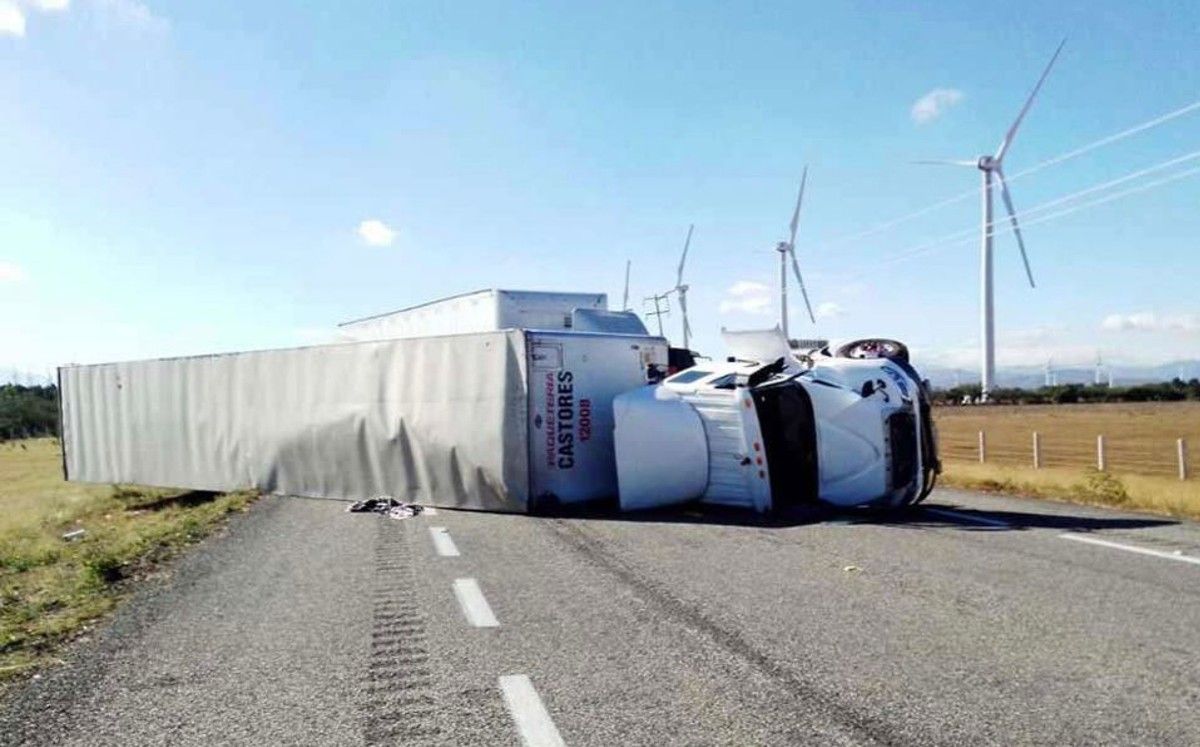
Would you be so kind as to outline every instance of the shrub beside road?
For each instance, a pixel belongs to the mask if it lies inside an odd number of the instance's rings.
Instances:
[[[61,644],[87,631],[91,624],[113,608],[132,589],[132,582],[155,570],[159,564],[216,529],[228,513],[244,510],[254,499],[252,492],[218,495],[159,490],[129,486],[90,485],[64,482],[61,473],[61,452],[57,440],[46,438],[0,443],[0,688],[9,680],[52,660]]]

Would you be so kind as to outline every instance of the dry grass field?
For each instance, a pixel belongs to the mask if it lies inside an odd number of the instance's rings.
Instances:
[[[956,461],[978,461],[978,431],[986,432],[988,463],[1032,467],[1032,433],[1040,433],[1044,466],[1052,467],[1083,467],[1096,465],[1097,435],[1104,435],[1107,465],[1112,472],[1170,476],[1177,475],[1176,440],[1183,437],[1197,453],[1196,467],[1200,467],[1200,402],[1152,403],[970,407],[939,407],[934,410],[944,459]]]
[[[1052,498],[1121,505],[1179,516],[1200,516],[1200,402],[1150,403],[973,407],[941,407],[934,409],[947,483],[967,487],[1017,492]],[[1189,446],[1189,480],[1178,480],[1177,439],[1184,438]],[[1106,477],[1097,473],[1097,435],[1105,436]],[[1042,469],[1033,469],[1033,432],[1040,433]],[[979,464],[978,432],[986,433],[987,462]]]
[[[65,483],[61,474],[61,453],[57,441],[47,438],[0,443],[0,690],[6,680],[51,659],[61,643],[86,630],[90,623],[110,610],[130,588],[130,583],[188,544],[208,534],[229,512],[241,510],[253,500],[252,494],[204,495],[122,486]],[[78,539],[64,540],[63,534],[80,528],[85,532]]]

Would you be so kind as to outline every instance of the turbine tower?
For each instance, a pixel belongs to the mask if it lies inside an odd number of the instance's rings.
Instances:
[[[1023,120],[1056,61],[1065,43],[1065,38],[1059,45],[1014,121],[1005,134],[995,154],[982,156],[973,161],[928,161],[922,162],[967,166],[979,169],[982,177],[981,193],[982,205],[980,274],[981,294],[981,400],[986,402],[994,386],[995,368],[993,265],[994,223],[993,216],[993,182],[997,182],[1016,239],[1030,287],[1036,287],[1033,278],[1016,214],[1002,170],[1003,161]]]
[[[815,325],[815,319],[796,257],[794,243],[798,227],[799,217],[806,183],[807,169],[805,165],[802,175],[796,204],[790,224],[790,233],[788,242],[778,242],[776,249],[780,256],[780,299],[781,329],[790,348],[791,340],[789,332],[787,301],[787,264],[790,256],[791,265],[801,292],[810,319]]]
[[[695,224],[691,224],[688,230],[680,262],[678,266],[676,286],[672,290],[677,294],[682,316],[682,337],[684,349],[690,349],[689,344],[691,332],[689,323],[686,298],[689,287],[683,283],[683,272]]]

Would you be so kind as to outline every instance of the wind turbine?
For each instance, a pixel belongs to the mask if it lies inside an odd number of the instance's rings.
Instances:
[[[1030,287],[1036,287],[1034,282],[1017,217],[1002,169],[1003,160],[1009,149],[1021,124],[1057,59],[1065,43],[1065,38],[1058,46],[1019,113],[1007,131],[994,155],[984,155],[973,161],[930,161],[922,162],[967,166],[980,169],[982,177],[981,273],[981,400],[986,401],[994,383],[995,368],[993,265],[994,224],[993,215],[993,179],[999,184],[1001,195],[1013,229]]]
[[[672,290],[677,294],[682,316],[682,327],[683,349],[690,349],[689,344],[691,332],[688,317],[686,297],[689,286],[683,283],[683,272],[694,229],[694,224],[690,224],[688,230],[677,272],[677,284]]]
[[[790,224],[790,233],[788,242],[778,242],[776,249],[780,256],[780,298],[781,330],[790,347],[791,339],[789,334],[787,300],[787,266],[789,256],[791,261],[791,265],[801,292],[811,321],[815,324],[815,319],[796,257],[794,244],[799,222],[799,217],[805,188],[808,166],[804,166],[796,204]]]

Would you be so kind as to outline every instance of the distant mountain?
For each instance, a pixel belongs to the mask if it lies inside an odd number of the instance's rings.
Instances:
[[[1113,364],[1111,368],[1113,385],[1122,386],[1168,381],[1177,377],[1187,380],[1200,377],[1200,360],[1184,360],[1155,365],[1133,365]],[[996,373],[996,384],[1001,387],[1037,388],[1045,385],[1045,368],[1041,366],[1024,366],[1020,367],[998,367]],[[937,388],[948,388],[958,385],[978,383],[979,377],[978,369],[931,367],[921,367],[917,360],[918,370]],[[1058,384],[1094,384],[1095,367],[1070,366],[1052,369]],[[1108,382],[1109,364],[1103,365],[1101,378],[1103,384]]]

